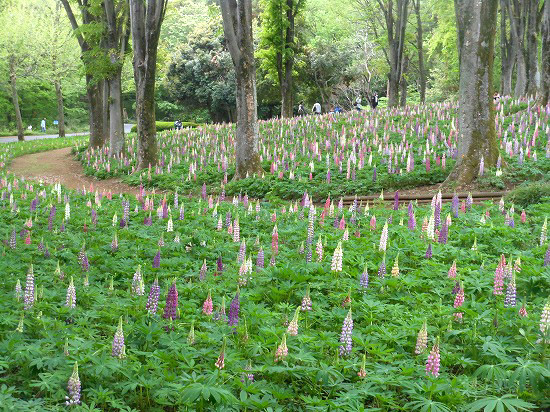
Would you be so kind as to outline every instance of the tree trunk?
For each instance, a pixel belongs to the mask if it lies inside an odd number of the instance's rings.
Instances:
[[[399,80],[395,76],[396,72],[390,72],[388,79],[387,98],[388,98],[387,103],[388,107],[394,107],[398,106],[399,102]]]
[[[110,156],[120,156],[124,148],[125,143],[124,136],[124,126],[122,108],[121,83],[121,71],[115,72],[108,81],[109,87],[109,118]]]
[[[280,85],[281,89],[281,117],[293,117],[294,114],[293,109],[294,104],[293,97],[293,78],[292,74],[294,59],[293,54],[295,30],[295,0],[286,0],[287,6],[286,16],[288,25],[286,31],[284,42],[285,46],[283,46],[291,52],[284,53],[286,57],[283,65],[284,69],[284,75],[280,76],[282,81]]]
[[[453,170],[447,179],[445,183],[456,183],[460,186],[469,183],[475,179],[478,174],[482,158],[487,168],[496,164],[498,153],[495,130],[495,113],[493,99],[493,78],[494,44],[497,16],[498,0],[455,0],[455,5],[459,38],[460,76],[458,159]]]
[[[526,20],[526,4],[522,4],[517,0],[506,0],[509,19],[510,21],[510,30],[516,63],[516,82],[514,90],[514,94],[516,97],[520,97],[524,96],[527,90],[527,77],[526,54],[524,44]]]
[[[103,129],[102,134],[103,144],[109,141],[110,143],[110,123],[109,100],[110,94],[109,87],[109,83],[107,79],[100,80],[101,86],[102,121]]]
[[[539,22],[539,0],[524,0],[528,2],[529,10],[528,14],[527,35],[527,92],[529,96],[534,97],[536,96],[538,87],[537,85],[538,63],[538,44]]]
[[[12,102],[14,106],[16,121],[18,141],[24,141],[24,131],[20,109],[19,102],[17,87],[17,77],[15,60],[13,56],[10,56],[10,60],[9,64],[10,70],[10,81],[12,98]]]
[[[64,111],[64,105],[61,82],[57,78],[54,83],[55,85],[57,101],[58,119],[58,131],[59,137],[65,137]]]
[[[539,102],[543,105],[550,104],[550,0],[546,0],[544,7],[542,21],[542,47],[541,70],[541,82]]]
[[[500,0],[500,35],[501,57],[501,69],[500,90],[501,96],[510,96],[512,93],[512,78],[515,59],[514,52],[511,42],[507,35],[507,11],[506,0]]]
[[[224,0],[220,1],[225,36],[235,69],[237,86],[236,95],[237,122],[236,141],[236,168],[233,180],[241,179],[254,174],[260,175],[263,171],[261,165],[259,151],[259,143],[257,113],[256,74],[254,58],[254,46],[252,32],[252,9],[251,0]]]
[[[89,145],[93,148],[102,147],[104,143],[104,126],[103,93],[103,82],[94,82],[91,75],[87,74],[86,76],[87,90],[87,95],[89,107],[89,112],[90,136]]]
[[[419,68],[419,80],[420,90],[419,90],[421,102],[423,103],[425,102],[426,82],[426,74],[424,62],[423,43],[423,33],[421,16],[420,11],[420,0],[416,0],[414,3],[415,11],[417,22],[417,31],[416,36],[418,56]]]
[[[406,106],[407,98],[407,91],[408,83],[406,78],[406,74],[408,70],[409,59],[408,55],[405,55],[403,60],[402,75],[400,85],[400,104],[401,108]]]
[[[155,108],[155,79],[157,54],[160,32],[166,9],[166,0],[130,0],[130,13],[133,49],[134,49],[134,76],[136,88],[136,114],[138,141],[138,169],[146,168],[157,164],[158,150],[156,137]]]

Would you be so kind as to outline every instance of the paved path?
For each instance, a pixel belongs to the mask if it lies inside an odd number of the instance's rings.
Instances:
[[[43,135],[25,136],[25,140],[28,141],[57,138],[60,136],[57,134],[53,135]],[[0,137],[0,143],[18,142],[17,136],[11,136],[9,137]],[[66,137],[76,136],[80,136],[90,134],[87,132],[80,133],[72,133],[66,134]],[[124,124],[124,132],[129,133],[133,125],[134,124]]]

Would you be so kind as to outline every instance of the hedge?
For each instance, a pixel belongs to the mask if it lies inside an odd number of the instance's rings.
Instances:
[[[174,129],[174,122],[170,122],[158,121],[157,120],[156,125],[157,132]],[[199,126],[199,124],[194,122],[182,122],[182,128],[195,128]],[[137,125],[133,125],[131,129],[132,134],[133,133],[137,132]]]

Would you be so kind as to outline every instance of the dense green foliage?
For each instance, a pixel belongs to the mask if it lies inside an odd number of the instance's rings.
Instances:
[[[168,130],[173,130],[174,128],[174,122],[169,122],[157,121],[156,124],[156,128],[157,132],[160,132]],[[195,128],[199,126],[199,124],[192,122],[182,122],[182,128]],[[132,134],[133,133],[137,132],[137,125],[133,125],[131,129]]]

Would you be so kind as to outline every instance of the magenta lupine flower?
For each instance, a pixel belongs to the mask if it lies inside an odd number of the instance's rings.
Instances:
[[[506,294],[504,303],[504,307],[515,307],[516,305],[516,287],[515,274],[512,274],[512,277],[507,286]]]
[[[344,320],[341,333],[340,340],[341,344],[339,348],[339,352],[341,357],[350,355],[352,350],[352,339],[353,323],[351,307],[346,317]]]
[[[207,194],[206,187],[206,183],[203,183],[203,185],[201,191],[201,196],[203,200],[206,200]]]
[[[237,286],[237,291],[234,298],[233,299],[230,304],[229,314],[228,321],[228,325],[231,326],[235,327],[238,325],[239,317],[239,310],[240,306],[239,297],[240,292],[238,287]]]
[[[432,246],[430,242],[429,244],[425,254],[425,258],[427,259],[431,259],[432,257]]]
[[[204,315],[211,315],[213,310],[213,304],[211,296],[211,293],[210,290],[206,299],[203,304],[203,308],[202,310]]]
[[[256,266],[259,268],[264,268],[264,254],[263,249],[261,246],[260,249],[257,255]]]
[[[112,356],[121,359],[125,357],[125,351],[124,336],[122,326],[122,315],[119,319],[119,323],[113,339],[112,348]]]
[[[417,355],[422,353],[426,350],[427,346],[427,324],[425,319],[422,326],[422,327],[418,333],[417,338],[415,349],[415,354],[418,354]]]
[[[158,284],[158,279],[157,277],[151,286],[146,306],[146,310],[152,315],[156,314],[158,306],[158,302],[160,293],[160,288]]]
[[[455,279],[457,275],[456,260],[454,260],[448,272],[448,278]]]
[[[456,294],[453,306],[455,308],[461,307],[463,305],[464,301],[465,298],[463,285],[461,283],[458,293]]]
[[[14,228],[11,233],[10,239],[9,241],[9,245],[11,249],[15,249],[17,244],[16,237],[16,232]]]
[[[286,334],[284,334],[281,343],[278,347],[275,353],[275,357],[274,361],[276,362],[284,360],[288,354],[288,349],[286,343]]]
[[[525,301],[524,303],[523,301],[522,306],[518,312],[521,317],[527,317],[528,315],[526,308]]]
[[[364,270],[360,276],[359,284],[361,289],[367,289],[368,287],[369,281],[369,277],[367,265],[366,263],[365,266]]]
[[[160,249],[159,248],[153,260],[152,268],[159,268],[160,266],[160,257],[161,257],[160,253]]]
[[[433,377],[437,377],[439,375],[440,365],[439,337],[437,337],[436,342],[433,346],[426,363],[426,373],[427,375],[431,374]]]
[[[69,406],[76,405],[80,404],[81,392],[81,385],[78,372],[78,365],[76,361],[75,363],[72,374],[68,381],[67,389],[68,389],[69,396],[66,397],[66,405]]]
[[[222,256],[219,256],[217,260],[217,270],[218,274],[222,274],[220,273],[223,272],[224,268],[223,267]]]
[[[76,306],[76,292],[73,280],[73,277],[71,276],[69,285],[67,289],[66,298],[66,302],[65,306],[69,307],[70,308],[75,308]]]
[[[503,293],[503,287],[504,271],[504,267],[499,263],[495,271],[494,280],[494,285],[493,294],[496,295],[502,295]]]
[[[278,234],[277,225],[275,225],[273,229],[272,236],[272,254],[275,255],[278,253]]]
[[[24,295],[24,310],[29,310],[33,307],[35,299],[35,287],[34,280],[33,265],[31,264],[29,269],[27,273],[25,290]]]
[[[310,297],[310,289],[309,284],[306,291],[306,295],[303,297],[301,305],[301,310],[304,311],[311,311],[312,309],[312,301]]]
[[[176,281],[174,280],[170,288],[166,298],[166,304],[164,309],[163,318],[168,319],[175,319],[178,317],[177,313],[178,301],[178,293],[176,285]]]
[[[521,217],[520,216],[521,223],[526,223],[526,214],[525,210],[522,210]]]

